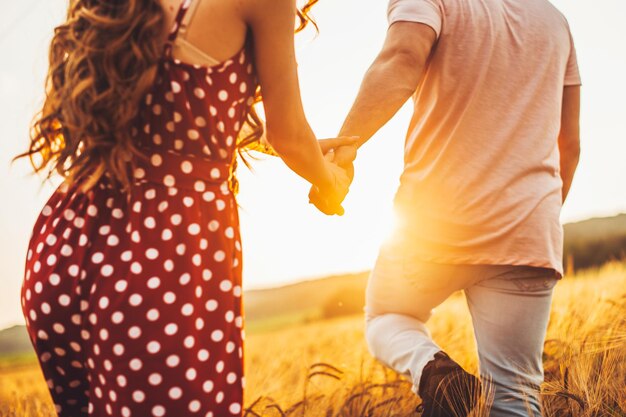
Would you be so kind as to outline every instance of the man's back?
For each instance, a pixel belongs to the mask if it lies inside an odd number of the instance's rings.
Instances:
[[[450,263],[520,264],[553,268],[561,271],[562,232],[559,222],[562,183],[559,174],[558,137],[564,86],[580,84],[573,45],[566,19],[546,0],[391,0],[389,12],[390,21],[415,21],[430,25],[439,35],[421,84],[415,95],[415,113],[407,136],[405,166],[397,201],[411,227],[416,230],[416,250],[427,260]]]
[[[366,336],[369,349],[380,362],[409,377],[424,415],[472,415],[482,383],[445,354],[429,334],[426,324],[434,309],[457,291],[464,290],[475,334],[481,375],[488,378],[493,401],[488,414],[494,417],[542,416],[539,386],[543,383],[542,353],[550,314],[552,291],[562,271],[562,229],[559,223],[560,208],[573,178],[579,155],[579,129],[580,87],[564,87],[580,84],[572,43],[566,20],[545,0],[390,0],[388,30],[382,49],[366,73],[354,103],[339,134],[359,137],[358,145],[338,147],[332,158],[349,169],[359,145],[370,139],[414,93],[416,108],[407,137],[405,168],[395,202],[401,221],[394,237],[383,244],[368,282],[366,298]]]

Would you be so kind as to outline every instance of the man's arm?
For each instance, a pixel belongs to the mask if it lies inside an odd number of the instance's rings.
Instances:
[[[364,76],[359,92],[341,130],[341,135],[359,138],[354,144],[335,148],[322,144],[322,148],[335,150],[332,155],[328,155],[329,159],[346,170],[349,175],[353,177],[353,162],[356,157],[357,149],[373,136],[400,108],[414,93],[422,77],[427,61],[437,37],[435,30],[426,24],[400,21],[390,25],[383,48]],[[312,189],[310,196],[311,202],[323,210],[323,201],[320,197],[320,193]]]
[[[579,126],[580,110],[580,86],[566,86],[564,90],[562,106],[561,127],[558,140],[558,144],[560,153],[560,174],[563,182],[562,195],[563,202],[565,201],[570,190],[575,172],[579,161],[580,153],[580,130]]]
[[[366,73],[355,101],[341,129],[341,134],[360,138],[353,146],[343,146],[335,149],[334,162],[346,169],[351,177],[353,174],[352,163],[356,157],[357,149],[373,136],[383,125],[387,123],[402,106],[414,93],[421,80],[429,55],[437,37],[435,30],[426,24],[400,21],[390,25],[383,48]]]
[[[431,27],[421,23],[405,22],[396,22],[390,26],[383,48],[365,75],[358,94],[341,130],[341,135],[360,137],[359,146],[371,138],[384,124],[388,122],[401,107],[415,92],[423,74],[430,53],[436,39],[436,33]]]

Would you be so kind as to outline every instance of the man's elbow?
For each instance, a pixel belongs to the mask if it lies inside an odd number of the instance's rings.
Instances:
[[[383,50],[375,62],[369,70],[369,72],[376,72],[383,73],[394,79],[394,87],[404,89],[409,96],[416,90],[424,70],[425,64],[424,60],[418,56],[415,52],[408,49],[394,49]]]
[[[573,160],[579,160],[581,153],[581,146],[580,139],[578,134],[566,135],[562,134],[559,139],[559,150],[562,156],[568,159]]]
[[[569,161],[576,164],[580,161],[581,153],[581,149],[580,145],[574,147],[566,149],[566,154]]]
[[[417,49],[404,45],[395,45],[391,47],[384,48],[379,55],[378,60],[383,63],[404,72],[410,72],[421,73],[425,66],[427,57],[423,56]]]

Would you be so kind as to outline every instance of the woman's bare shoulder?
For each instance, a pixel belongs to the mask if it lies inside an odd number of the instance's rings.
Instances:
[[[237,0],[243,17],[247,22],[263,19],[270,19],[274,17],[278,18],[282,15],[291,15],[295,13],[296,8],[296,4],[295,0]]]

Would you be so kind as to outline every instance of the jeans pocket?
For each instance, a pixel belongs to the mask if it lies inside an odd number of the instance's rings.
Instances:
[[[536,276],[531,277],[511,278],[511,281],[521,290],[527,292],[536,292],[549,290],[553,289],[558,281],[556,274],[553,270],[545,270],[546,272]]]

